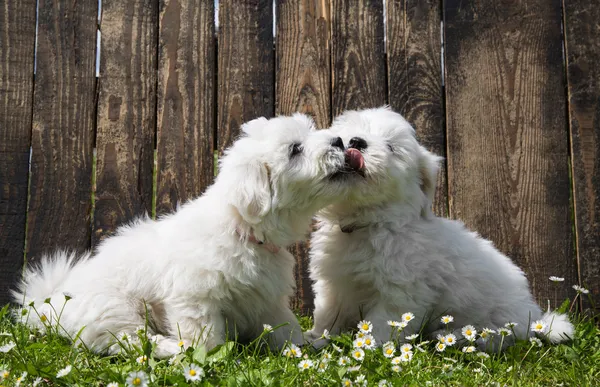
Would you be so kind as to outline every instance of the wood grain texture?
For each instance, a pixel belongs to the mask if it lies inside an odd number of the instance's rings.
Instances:
[[[320,129],[329,126],[331,114],[330,105],[330,75],[329,26],[330,4],[328,0],[283,0],[277,2],[276,83],[276,113],[286,115],[299,111],[311,115]],[[314,303],[311,283],[308,272],[308,258],[309,240],[297,244],[290,249],[296,258],[295,276],[296,280],[296,295],[292,302],[292,307],[306,314],[314,309]]]
[[[214,144],[215,112],[216,40],[214,34],[214,2],[208,1],[161,0],[160,8],[157,124],[157,148],[158,160],[157,167],[158,181],[156,205],[157,214],[172,212],[178,204],[200,195],[213,180],[214,174],[214,159],[213,152]]]
[[[341,114],[345,110],[377,107],[386,103],[386,83],[385,70],[383,16],[383,2],[374,0],[358,0],[354,1],[332,0],[332,104],[332,112],[334,116]]]
[[[80,250],[90,248],[91,180],[96,79],[95,64],[97,21],[97,2],[60,2],[40,0],[38,10],[37,69],[34,94],[30,196],[28,213],[27,246],[28,261],[39,259],[41,254],[58,248]]]
[[[254,118],[262,116],[271,117],[274,112],[274,66],[273,43],[273,2],[269,0],[223,0],[219,2],[218,69],[217,107],[218,111],[217,138],[217,145],[220,155],[237,137],[241,124]]]
[[[537,300],[544,305],[547,299],[554,299],[555,287],[547,278],[552,275],[564,277],[556,292],[560,301],[570,295],[569,288],[576,280],[575,261],[571,220],[568,150],[560,24],[561,14],[560,1],[538,0],[526,2],[470,1],[448,0],[445,4],[445,34],[446,106],[448,129],[448,178],[451,216],[465,221],[468,226],[490,239],[525,271]]]
[[[579,271],[581,284],[590,290],[593,300],[600,300],[600,215],[600,44],[600,7],[588,1],[573,0],[563,2],[564,8],[569,108],[569,116],[572,153],[571,158],[572,162]]]
[[[389,105],[402,114],[415,128],[420,143],[434,153],[445,158],[446,152],[444,110],[444,100],[442,82],[441,55],[441,2],[437,0],[412,1],[408,0],[388,0],[386,4],[387,14],[387,52]],[[439,216],[448,216],[448,202],[445,160],[440,163],[434,206],[435,213]]]
[[[23,250],[24,246],[28,188],[28,175],[32,118],[32,106],[36,13],[36,0],[27,0],[19,3],[5,2],[0,5],[0,306],[9,301],[8,291],[13,285],[23,264]]]
[[[150,214],[152,209],[154,142],[156,121],[157,39],[158,27],[158,0],[138,0],[132,1],[104,0],[102,4],[100,86],[97,119],[97,184],[93,239],[94,245],[121,224],[141,215]]]

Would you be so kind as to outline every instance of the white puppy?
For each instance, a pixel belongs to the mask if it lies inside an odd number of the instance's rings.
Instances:
[[[347,177],[354,187],[347,197],[321,211],[319,228],[312,236],[310,272],[314,283],[315,300],[314,329],[307,335],[313,340],[321,336],[324,328],[335,334],[355,327],[361,318],[372,321],[374,338],[380,344],[390,339],[392,328],[385,322],[398,319],[405,312],[413,312],[417,319],[403,332],[407,335],[418,330],[421,321],[429,321],[427,333],[434,338],[442,327],[440,317],[445,314],[453,315],[456,336],[460,338],[460,328],[468,324],[481,328],[496,329],[511,321],[518,324],[512,329],[520,339],[531,335],[530,324],[541,319],[551,342],[558,342],[573,334],[573,326],[564,315],[542,312],[533,299],[523,272],[507,257],[494,248],[491,242],[468,230],[458,221],[435,217],[431,210],[439,159],[417,143],[413,129],[403,117],[386,108],[345,112],[333,122],[332,132],[341,137],[348,148],[347,157],[355,172]],[[480,346],[494,347],[483,343],[480,338]]]
[[[175,213],[157,220],[141,219],[118,229],[115,235],[104,240],[95,251],[80,258],[61,252],[42,259],[38,267],[28,269],[13,299],[24,306],[34,305],[28,319],[29,324],[40,327],[60,325],[59,331],[73,339],[77,338],[94,351],[113,353],[120,349],[114,337],[135,337],[136,330],[148,320],[148,333],[158,335],[156,357],[165,357],[181,351],[180,344],[187,346],[202,340],[209,349],[236,335],[241,339],[253,339],[263,331],[263,324],[277,325],[287,324],[269,335],[272,347],[281,348],[287,339],[301,345],[303,339],[300,327],[288,304],[295,284],[293,274],[294,258],[284,247],[307,236],[313,214],[336,198],[344,187],[339,171],[344,167],[343,143],[325,131],[316,131],[312,119],[297,113],[294,117],[260,118],[241,126],[245,134],[224,154],[215,183],[199,198],[186,203]],[[65,295],[72,297],[66,304]]]

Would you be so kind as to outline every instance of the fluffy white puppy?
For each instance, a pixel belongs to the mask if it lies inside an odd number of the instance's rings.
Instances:
[[[573,327],[566,316],[552,313],[543,314],[531,295],[525,274],[507,257],[494,248],[491,242],[470,231],[459,221],[435,217],[431,210],[439,159],[417,143],[413,128],[402,116],[386,108],[347,112],[333,121],[332,132],[341,137],[348,148],[347,157],[355,173],[346,176],[353,186],[349,195],[319,212],[319,229],[312,235],[310,273],[314,282],[315,304],[314,327],[308,336],[314,340],[321,336],[324,329],[337,333],[356,327],[361,317],[372,322],[374,339],[380,344],[392,338],[388,320],[398,320],[403,313],[412,312],[417,318],[403,331],[407,335],[418,331],[421,321],[429,321],[427,333],[434,338],[441,327],[440,316],[450,313],[454,318],[455,335],[460,338],[460,328],[468,324],[481,328],[497,329],[509,322],[515,322],[514,333],[522,339],[531,334],[530,323],[541,320],[551,342],[558,342],[572,335]],[[494,348],[484,343],[480,340],[481,347]]]
[[[156,357],[166,357],[181,351],[179,344],[188,345],[201,341],[210,349],[237,334],[239,339],[253,339],[263,331],[263,324],[277,325],[286,324],[269,335],[272,347],[281,348],[287,339],[299,345],[303,342],[301,329],[288,304],[295,284],[293,274],[294,258],[284,247],[307,236],[313,214],[338,196],[344,187],[339,171],[344,167],[343,143],[340,138],[334,138],[326,131],[316,131],[312,119],[298,113],[292,117],[260,118],[241,126],[244,133],[222,157],[217,181],[200,197],[185,204],[175,213],[156,220],[141,219],[118,229],[115,235],[102,242],[95,252],[79,257],[62,252],[42,258],[39,266],[28,269],[13,299],[24,306],[33,305],[27,323],[42,328],[60,323],[59,331],[73,339],[77,338],[94,351],[113,353],[120,349],[115,337],[136,337],[136,330],[147,321],[149,334],[158,335]],[[73,298],[65,303],[65,294]]]

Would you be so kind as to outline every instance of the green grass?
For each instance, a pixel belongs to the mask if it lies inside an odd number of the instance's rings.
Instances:
[[[401,363],[402,371],[394,372],[389,358],[384,357],[381,349],[367,350],[363,362],[351,360],[351,366],[361,366],[358,370],[338,365],[339,356],[351,357],[352,337],[347,335],[332,338],[332,342],[344,352],[340,354],[331,343],[320,351],[302,348],[303,356],[313,362],[313,368],[301,372],[297,365],[303,358],[288,357],[265,350],[265,333],[253,343],[242,345],[230,341],[207,353],[204,347],[190,348],[175,357],[174,361],[152,359],[153,344],[143,332],[139,332],[139,344],[134,346],[122,341],[123,352],[114,356],[99,356],[79,347],[57,334],[57,326],[51,327],[48,332],[36,331],[14,321],[19,319],[6,306],[0,313],[0,351],[5,351],[9,342],[16,345],[7,352],[0,353],[0,369],[9,373],[0,383],[3,387],[16,385],[16,379],[26,373],[22,386],[30,386],[37,377],[43,379],[40,385],[61,386],[106,386],[113,381],[124,387],[129,373],[140,371],[147,375],[150,385],[189,385],[184,376],[184,368],[193,363],[203,368],[205,376],[194,385],[251,386],[271,385],[278,386],[316,386],[341,385],[344,378],[354,382],[362,374],[370,385],[377,385],[383,378],[395,386],[451,386],[511,385],[524,386],[600,386],[600,331],[592,319],[573,316],[577,329],[574,339],[568,344],[535,346],[528,341],[522,341],[505,351],[486,358],[475,353],[467,354],[454,347],[448,348],[443,352],[436,352],[432,342],[423,346],[424,353],[413,348],[414,356],[410,362]],[[323,373],[316,369],[326,354],[332,355]],[[72,370],[65,376],[58,378],[56,373],[70,365]],[[312,324],[308,317],[300,317],[304,329]]]

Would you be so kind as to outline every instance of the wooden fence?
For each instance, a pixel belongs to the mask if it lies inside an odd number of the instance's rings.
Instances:
[[[167,213],[179,202],[200,194],[214,179],[214,151],[221,153],[237,135],[241,123],[255,117],[303,111],[312,114],[322,128],[343,110],[389,104],[415,124],[421,142],[447,160],[438,180],[435,210],[440,215],[460,219],[492,241],[526,270],[538,301],[575,295],[571,285],[581,283],[600,301],[600,137],[600,7],[590,0],[386,0],[278,0],[220,0],[216,29],[214,0],[103,0],[100,19],[97,0],[75,1],[21,0],[10,0],[0,3],[0,302],[4,302],[25,261],[36,261],[41,253],[59,247],[88,249],[126,220],[146,212]],[[298,259],[298,296],[294,304],[306,310],[313,304],[306,272],[306,244],[293,247]],[[97,30],[101,30],[100,75],[95,77]],[[556,285],[547,280],[550,274],[566,278]]]

